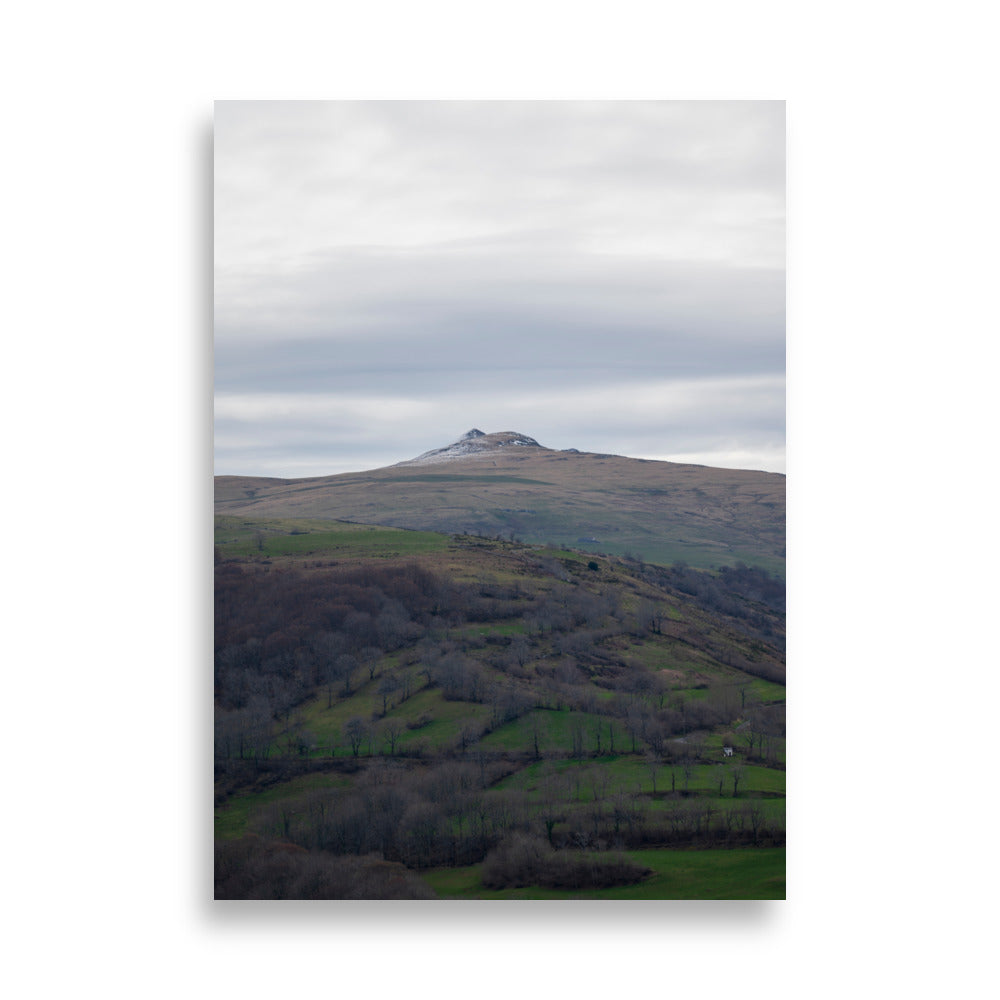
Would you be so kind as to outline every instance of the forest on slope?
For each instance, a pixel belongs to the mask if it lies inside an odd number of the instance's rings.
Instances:
[[[217,896],[426,897],[437,872],[474,866],[476,886],[499,891],[528,885],[576,894],[647,881],[652,870],[635,852],[684,848],[767,851],[784,843],[784,584],[761,569],[738,565],[710,572],[473,536],[432,534],[324,521],[267,521],[217,517],[215,631]]]

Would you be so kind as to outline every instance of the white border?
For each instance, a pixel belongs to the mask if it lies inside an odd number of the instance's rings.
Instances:
[[[91,984],[105,996],[270,995],[296,987],[390,995],[397,991],[608,995],[630,986],[663,993],[758,991],[777,996],[969,991],[985,971],[987,919],[976,920],[978,889],[995,878],[989,851],[989,735],[994,648],[981,630],[996,614],[973,566],[995,566],[992,487],[983,475],[996,446],[981,433],[991,426],[996,220],[995,60],[980,5],[802,4],[383,4],[177,4],[168,9],[100,2],[83,7],[62,3],[8,13],[5,94],[17,94],[5,124],[5,277],[8,579],[14,592],[8,677],[8,911],[16,917],[7,978],[37,995],[55,995]],[[201,652],[206,638],[209,376],[206,152],[213,98],[786,98],[789,130],[789,444],[792,739],[789,902],[770,904],[612,904],[544,907],[279,907],[222,918],[205,890]]]

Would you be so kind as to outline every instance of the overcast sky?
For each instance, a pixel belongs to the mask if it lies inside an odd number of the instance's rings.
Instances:
[[[448,444],[471,428],[528,433],[544,446],[785,472],[784,187],[784,104],[738,102],[219,102],[215,111],[215,447],[217,474],[308,476],[381,467]]]

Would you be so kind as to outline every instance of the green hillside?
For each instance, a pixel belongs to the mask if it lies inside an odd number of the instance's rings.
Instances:
[[[215,731],[217,894],[221,897],[330,892],[376,895],[558,898],[565,894],[605,898],[777,898],[783,895],[784,794],[784,588],[781,580],[746,566],[713,573],[519,542],[299,518],[222,516],[216,518]]]

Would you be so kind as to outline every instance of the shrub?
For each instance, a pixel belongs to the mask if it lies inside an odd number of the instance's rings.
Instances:
[[[635,883],[652,874],[652,870],[640,865],[620,853],[598,853],[569,850],[556,851],[543,838],[521,834],[515,834],[503,842],[488,855],[482,866],[481,879],[485,888],[498,889],[534,885],[557,889],[592,889]]]
[[[409,718],[406,722],[406,728],[411,731],[422,728],[433,722],[433,715],[428,711],[424,711],[416,718]]]
[[[388,862],[376,855],[360,857],[335,857],[316,851],[311,852],[295,845],[248,836],[235,841],[216,844],[215,865],[215,899],[419,899],[434,898],[434,893],[416,876],[400,864]]]

